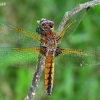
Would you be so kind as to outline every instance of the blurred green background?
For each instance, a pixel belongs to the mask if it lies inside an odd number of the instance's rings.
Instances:
[[[54,85],[53,89],[52,94],[49,98],[47,95],[44,89],[44,74],[42,74],[38,87],[36,90],[36,94],[34,100],[100,100],[100,71],[99,65],[97,66],[88,67],[76,69],[75,68],[61,67],[62,65],[62,61],[60,65],[56,64],[55,67],[55,72]],[[2,2],[6,2],[6,6],[0,6],[0,19],[4,20],[12,24],[21,28],[35,32],[36,29],[38,25],[36,21],[41,19],[42,18],[46,18],[51,20],[54,21],[55,25],[55,30],[57,29],[66,11],[70,11],[72,9],[77,5],[81,3],[87,2],[87,0],[18,0],[1,0],[0,3]],[[26,95],[29,89],[31,82],[31,80],[35,71],[37,62],[37,56],[39,55],[35,55],[35,57],[31,66],[32,67],[27,67],[27,65],[24,66],[19,68],[20,67],[9,67],[11,62],[10,62],[3,64],[5,66],[0,66],[0,100],[23,100],[23,99]],[[67,40],[63,41],[62,45],[75,49],[86,50],[92,50],[99,51],[100,49],[100,5],[99,5],[90,9],[85,16],[77,29],[73,35]],[[20,58],[21,62],[24,60]],[[14,57],[9,58],[12,60],[13,58]]]

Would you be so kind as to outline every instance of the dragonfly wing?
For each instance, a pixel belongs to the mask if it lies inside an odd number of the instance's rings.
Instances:
[[[31,47],[35,46],[35,44],[39,43],[35,40],[34,39],[40,40],[40,37],[38,35],[28,31],[21,29],[10,24],[4,21],[0,20],[0,46],[4,45],[2,46],[5,47],[3,46],[8,47],[20,46],[19,47],[22,45],[25,47]]]
[[[92,52],[88,51],[84,51],[69,49],[62,49],[62,53],[56,60],[58,65],[69,67],[75,67],[76,68],[90,66],[95,66],[100,65],[100,52],[94,52],[90,51]]]
[[[69,18],[70,19],[66,22],[67,23],[63,25],[65,26],[61,26],[64,28],[59,29],[58,33],[57,33],[59,37],[60,34],[64,34],[60,36],[63,36],[65,34],[65,37],[67,37],[75,31],[82,19],[86,13],[87,11],[87,9],[84,9],[82,10]],[[65,28],[66,29],[66,33],[65,30]],[[64,31],[65,33],[63,33]],[[61,23],[62,23],[62,22],[61,21]],[[71,23],[73,24],[70,24]],[[69,25],[71,26],[68,26]],[[66,28],[66,27],[67,27],[68,28]]]
[[[20,48],[0,48],[0,67],[5,67],[3,66],[8,67],[6,66],[14,67],[12,66],[19,67],[30,66],[34,66],[37,64],[36,60],[37,62],[36,58],[37,60],[38,54],[35,53],[37,52],[38,53],[39,52],[39,48],[22,48],[24,49]]]

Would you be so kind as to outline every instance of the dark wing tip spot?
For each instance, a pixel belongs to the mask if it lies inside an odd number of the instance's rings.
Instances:
[[[90,8],[90,7],[89,5],[86,9],[87,12]]]

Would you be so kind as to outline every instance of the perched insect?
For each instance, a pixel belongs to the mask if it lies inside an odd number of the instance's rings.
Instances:
[[[41,54],[41,55],[45,57],[45,70],[44,81],[45,89],[48,95],[51,95],[52,90],[53,86],[54,76],[54,58],[62,54],[67,57],[67,61],[66,59],[65,62],[68,62],[68,60],[76,62],[79,67],[86,65],[100,64],[99,59],[100,61],[100,54],[96,52],[92,52],[86,51],[76,50],[64,48],[59,47],[58,44],[59,40],[66,34],[68,36],[75,31],[81,20],[87,11],[87,9],[81,10],[78,14],[66,23],[66,25],[62,27],[64,28],[59,29],[58,33],[54,32],[54,22],[43,18],[43,19],[40,20],[39,25],[36,30],[37,34],[32,33],[22,29],[16,27],[12,25],[1,20],[0,21],[0,40],[2,44],[1,43],[0,54],[0,66],[3,66],[5,62],[10,61],[9,59],[9,55],[13,55],[15,57],[13,58],[18,57],[19,61],[22,56],[23,58],[23,62],[20,62],[18,66],[27,60],[31,58],[32,61],[34,56],[33,53],[37,52]],[[34,48],[34,45],[37,44],[34,40],[34,39],[39,41],[43,44],[38,47]],[[13,60],[9,66],[12,66],[13,62],[14,62],[16,66],[16,60]],[[23,42],[24,46],[24,48],[21,48],[20,42]],[[95,58],[96,56],[96,60],[91,58]],[[14,48],[9,48],[9,47],[13,47]],[[93,60],[92,62],[90,61]],[[8,43],[10,44],[7,44]],[[17,45],[14,45],[15,44]],[[20,55],[17,55],[18,54]]]

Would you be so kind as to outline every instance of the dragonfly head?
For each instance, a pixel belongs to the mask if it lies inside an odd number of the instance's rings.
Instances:
[[[52,31],[53,31],[54,26],[54,22],[46,19],[44,18],[43,18],[39,21],[36,22],[39,24],[39,25],[37,29],[36,28],[36,32],[40,34],[45,36],[46,35],[45,32],[49,31],[47,32]]]
[[[44,18],[42,18],[39,23],[41,28],[42,28],[42,30],[46,31],[53,30],[54,26],[54,22],[46,19]]]
[[[54,27],[54,22],[43,18],[44,19],[41,19],[40,23],[43,30],[48,29],[52,30]]]

